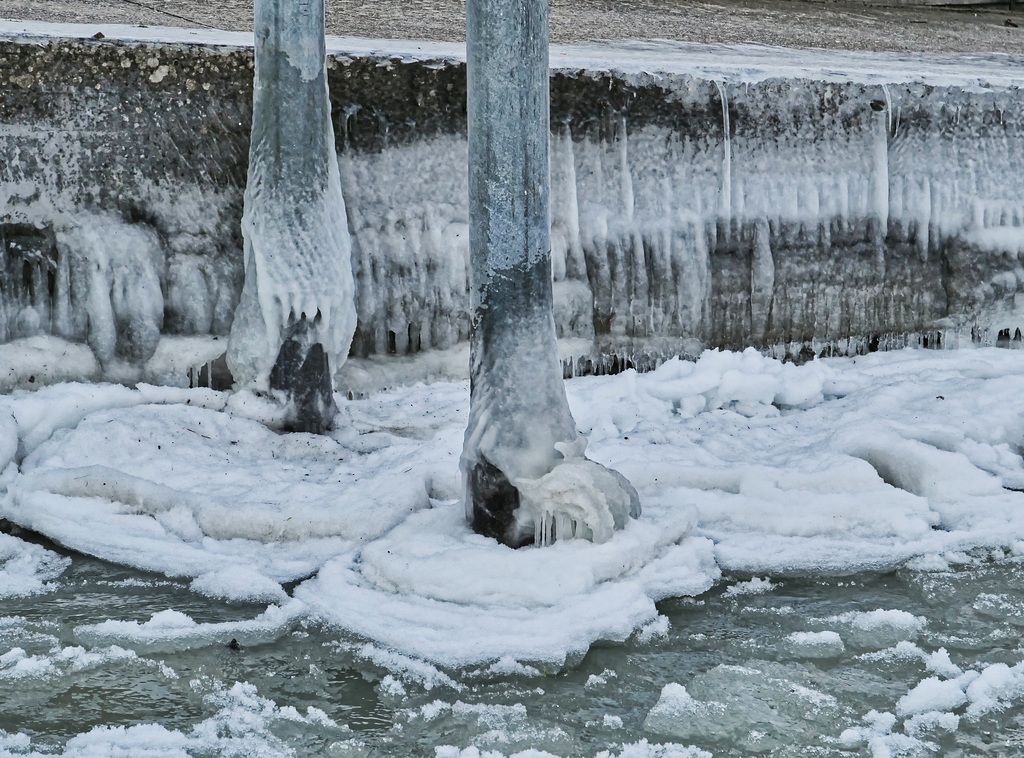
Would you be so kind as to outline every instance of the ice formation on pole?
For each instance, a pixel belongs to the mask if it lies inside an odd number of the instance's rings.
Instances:
[[[470,240],[473,322],[471,342],[471,407],[461,463],[467,516],[475,531],[513,546],[578,537],[603,542],[639,512],[639,495],[622,476],[584,458],[586,440],[578,434],[566,398],[557,350],[553,311],[549,193],[549,89],[547,0],[529,0],[509,6],[501,0],[472,0],[467,5],[467,58]]]
[[[256,74],[254,83],[252,132],[242,228],[245,251],[245,284],[232,326],[227,359],[237,386],[283,391],[292,408],[292,427],[309,431],[323,431],[335,413],[332,376],[346,357],[355,326],[354,287],[351,266],[351,247],[337,161],[326,76],[324,0],[257,0],[255,7]]]

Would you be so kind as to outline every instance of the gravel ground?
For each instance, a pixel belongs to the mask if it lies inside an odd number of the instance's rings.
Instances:
[[[669,39],[707,43],[750,43],[796,47],[909,52],[1024,52],[1024,9],[1008,10],[1009,3],[958,9],[869,6],[850,0],[809,2],[805,0],[723,0],[719,3],[694,0],[551,0],[551,37],[553,42],[611,39]],[[0,0],[0,18],[73,22],[212,27],[231,30],[252,29],[252,0],[5,0]],[[328,0],[328,33],[337,35],[458,41],[464,39],[464,0]]]

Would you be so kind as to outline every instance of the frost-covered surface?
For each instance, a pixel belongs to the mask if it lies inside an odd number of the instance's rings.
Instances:
[[[242,226],[246,280],[232,326],[227,359],[237,386],[268,390],[271,369],[289,329],[302,319],[311,326],[312,342],[321,343],[331,369],[337,370],[346,359],[355,327],[355,312],[350,239],[337,160],[323,44],[324,3],[317,1],[301,5],[257,1],[255,25],[261,40],[256,50],[252,133]]]

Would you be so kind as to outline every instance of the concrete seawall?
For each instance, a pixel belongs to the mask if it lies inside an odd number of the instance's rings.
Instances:
[[[570,374],[648,367],[671,355],[752,345],[793,359],[913,344],[1020,341],[1024,296],[1024,97],[1024,61],[1004,56],[949,58],[788,51],[781,49],[626,43],[552,48],[552,217],[556,320]],[[252,52],[243,34],[123,28],[100,39],[72,37],[74,29],[40,26],[31,33],[0,33],[0,343],[50,335],[91,347],[98,377],[173,382],[204,382],[230,382],[215,365],[242,285],[240,218],[251,113]],[[329,79],[357,280],[359,324],[351,355],[383,364],[458,348],[469,332],[466,218],[465,70],[459,45],[336,39],[329,42]]]

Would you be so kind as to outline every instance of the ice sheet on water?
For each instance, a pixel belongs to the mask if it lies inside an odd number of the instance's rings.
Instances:
[[[345,755],[346,743],[354,742],[350,729],[334,722],[321,710],[310,706],[304,714],[292,706],[281,706],[259,695],[255,686],[239,682],[228,688],[215,691],[205,697],[206,705],[216,712],[186,731],[171,730],[154,723],[124,727],[98,726],[88,732],[71,738],[64,747],[63,756],[136,756],[147,758],[186,758],[193,755],[222,755],[280,757],[293,756],[295,751],[282,736],[299,731],[312,732],[336,742],[334,754]],[[28,735],[8,735],[0,731],[0,755],[32,756],[55,755],[49,750],[35,752]]]
[[[194,577],[194,589],[217,596],[285,603],[276,584],[320,572],[296,590],[308,613],[374,642],[379,651],[444,666],[558,664],[600,639],[621,639],[660,619],[653,602],[662,597],[701,593],[719,577],[717,564],[764,578],[786,571],[851,572],[929,555],[938,568],[976,546],[1012,548],[1024,539],[1024,494],[1006,489],[1024,480],[1019,448],[1024,439],[1024,358],[1018,350],[970,349],[938,353],[916,350],[791,365],[748,353],[709,352],[696,363],[671,361],[650,374],[578,379],[567,383],[568,397],[594,460],[623,472],[639,487],[645,514],[599,546],[570,541],[547,549],[508,550],[475,535],[466,526],[458,502],[458,463],[469,405],[466,383],[414,387],[340,404],[339,429],[329,437],[272,434],[260,423],[257,399],[199,390],[62,385],[0,397],[0,412],[16,421],[19,463],[0,484],[0,514],[87,552],[172,575]],[[899,610],[817,620],[807,633],[836,633],[845,646],[872,652],[918,638],[921,621]]]
[[[289,601],[280,606],[272,605],[263,613],[252,619],[231,622],[199,623],[184,613],[171,609],[155,613],[147,622],[108,620],[100,623],[75,627],[74,633],[77,640],[91,646],[110,645],[115,641],[141,652],[166,652],[218,645],[228,645],[233,639],[244,646],[271,642],[286,634],[305,613],[305,605],[297,601]]]
[[[133,651],[113,645],[108,647],[98,647],[87,651],[84,647],[78,646],[66,647],[47,654],[29,654],[23,648],[15,647],[0,656],[0,680],[17,680],[31,678],[45,678],[83,671],[105,665],[113,661],[136,660],[137,656]]]
[[[645,720],[644,728],[649,733],[714,743],[724,741],[742,748],[759,752],[776,750],[788,743],[788,735],[807,729],[826,734],[834,728],[840,709],[834,697],[817,689],[812,673],[798,665],[759,661],[752,661],[745,666],[721,665],[695,677],[686,687],[676,683],[665,685],[658,701]]]

